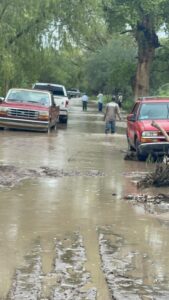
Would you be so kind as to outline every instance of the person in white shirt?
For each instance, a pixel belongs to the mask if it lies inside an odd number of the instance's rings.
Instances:
[[[102,112],[103,106],[103,94],[101,92],[97,95],[98,101],[98,111],[101,112]]]
[[[119,93],[118,96],[118,104],[120,108],[122,107],[123,97],[122,93]]]
[[[112,135],[116,130],[116,119],[117,115],[120,121],[121,119],[119,105],[115,102],[115,98],[113,95],[112,99],[113,100],[106,105],[106,109],[104,117],[105,122],[105,132],[106,134],[111,130]]]
[[[87,93],[84,93],[81,99],[82,101],[82,107],[83,111],[87,111],[88,97],[86,94]]]

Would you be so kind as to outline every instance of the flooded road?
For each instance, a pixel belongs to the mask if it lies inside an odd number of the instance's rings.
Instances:
[[[48,135],[43,133],[11,131],[0,131],[0,138],[1,142],[0,153],[1,164],[13,165],[18,168],[35,170],[44,167],[64,171],[61,176],[55,176],[30,177],[13,186],[1,186],[0,191],[0,299],[59,300],[69,299],[73,300],[146,299],[169,299],[169,220],[168,213],[158,216],[145,211],[144,206],[132,204],[124,199],[125,194],[137,193],[136,186],[127,174],[147,171],[154,166],[145,163],[125,161],[123,151],[127,148],[124,127],[121,123],[116,135],[104,135],[104,129],[103,116],[99,114],[93,106],[86,112],[82,112],[77,100],[72,100],[68,125],[59,125],[58,130]],[[156,189],[150,189],[149,192],[156,193]]]

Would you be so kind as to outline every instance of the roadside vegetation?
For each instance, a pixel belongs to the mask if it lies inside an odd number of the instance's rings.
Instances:
[[[128,110],[135,97],[156,94],[169,95],[169,75],[168,58],[169,52],[168,29],[168,20],[169,6],[167,0],[140,0],[136,1],[130,0],[104,0],[85,0],[79,1],[53,0],[38,0],[34,1],[18,0],[2,0],[0,4],[0,36],[1,40],[0,55],[1,59],[0,68],[0,95],[4,96],[9,87],[31,87],[34,82],[39,81],[64,84],[67,88],[76,87],[83,91],[87,91],[91,95],[96,95],[100,90],[106,95],[122,92],[124,96],[124,106]],[[158,34],[162,27],[162,35]]]

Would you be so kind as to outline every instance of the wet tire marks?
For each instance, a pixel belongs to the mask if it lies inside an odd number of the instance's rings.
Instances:
[[[79,234],[75,233],[71,242],[70,239],[65,240],[64,243],[56,242],[56,251],[55,268],[55,272],[60,275],[60,285],[54,291],[52,299],[58,300],[67,299],[92,299],[96,299],[96,290],[95,288],[85,291],[81,290],[90,280],[90,274],[85,270],[84,265],[86,261],[86,256],[82,238]]]
[[[41,291],[41,284],[42,266],[41,257],[40,255],[41,249],[39,245],[36,245],[31,254],[27,255],[25,258],[25,265],[20,268],[17,269],[14,278],[11,289],[7,297],[7,299],[16,300],[20,300],[24,299],[35,300],[39,299]]]
[[[146,270],[155,263],[145,254],[142,254],[138,251],[131,251],[130,249],[131,247],[123,237],[114,233],[111,227],[107,227],[98,229],[99,235],[99,243],[100,255],[102,263],[102,269],[105,275],[105,278],[112,296],[112,299],[119,300],[125,299],[130,300],[135,300],[150,299],[152,300],[169,299],[169,292],[163,279],[159,283],[156,277],[153,278],[153,273],[152,276],[152,280],[151,284],[146,284],[148,274],[146,274]]]
[[[11,288],[6,300],[21,300],[25,299],[34,300],[63,300],[67,299],[72,300],[82,300],[86,299],[91,300],[97,300],[97,291],[95,287],[87,288],[87,284],[91,281],[90,273],[85,270],[86,255],[82,237],[78,232],[73,234],[63,240],[55,240],[55,253],[53,269],[50,273],[44,274],[42,270],[42,260],[41,256],[42,250],[39,242],[39,245],[34,246],[31,253],[25,257],[25,264],[16,270],[11,287]],[[46,290],[46,284],[48,287]]]
[[[10,291],[6,300],[21,300],[25,299],[34,300],[97,300],[98,294],[98,290],[92,283],[91,273],[85,267],[87,260],[87,256],[82,235],[78,232],[68,234],[62,238],[57,238],[53,240],[54,249],[52,269],[46,273],[43,272],[43,265],[42,260],[43,252],[39,241],[35,243],[30,254],[25,257],[25,264],[17,269],[14,276]],[[130,244],[122,235],[116,234],[111,226],[107,226],[97,228],[98,238],[98,248],[100,256],[102,269],[111,297],[110,299],[121,300],[142,300],[146,299],[157,300],[169,299],[168,278],[158,278],[153,270],[156,266],[154,261],[149,257],[147,253],[140,253],[137,249],[137,244]]]

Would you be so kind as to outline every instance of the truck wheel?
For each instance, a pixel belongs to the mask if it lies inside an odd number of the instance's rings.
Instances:
[[[132,146],[131,145],[129,141],[128,134],[127,136],[128,150],[131,151],[135,151],[135,148]]]
[[[62,123],[67,124],[68,118],[66,117],[61,117],[60,115],[59,120],[59,122]]]
[[[47,131],[48,134],[51,133],[51,128],[49,123]]]
[[[67,124],[68,118],[66,117],[63,121],[63,123]]]
[[[147,157],[147,155],[145,154],[140,153],[139,146],[140,144],[138,140],[136,138],[136,144],[135,142],[136,148],[136,154],[139,161],[145,161]]]

